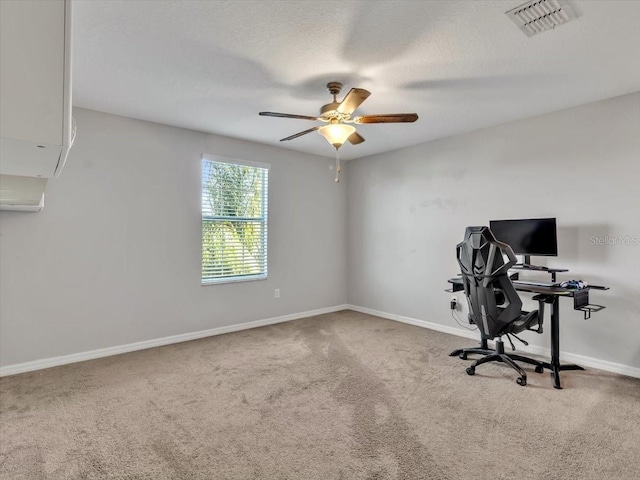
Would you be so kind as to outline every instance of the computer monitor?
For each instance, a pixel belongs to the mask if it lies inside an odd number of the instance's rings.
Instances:
[[[556,218],[541,218],[535,219],[495,220],[490,221],[490,228],[497,240],[510,245],[516,255],[525,255],[524,263],[528,263],[528,256],[557,256],[557,243],[556,222]]]

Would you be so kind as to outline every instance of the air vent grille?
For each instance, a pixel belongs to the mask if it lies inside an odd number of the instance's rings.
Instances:
[[[577,18],[577,16],[566,0],[532,0],[505,13],[526,35],[530,37],[541,32],[555,28]]]

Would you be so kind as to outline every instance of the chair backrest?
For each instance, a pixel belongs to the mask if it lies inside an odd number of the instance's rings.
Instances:
[[[490,339],[501,336],[506,327],[521,316],[522,302],[508,275],[508,271],[516,262],[516,258],[510,246],[496,240],[488,226],[471,226],[466,228],[464,241],[456,246],[457,258],[461,271],[469,309],[469,320],[477,325],[483,338]],[[503,258],[506,254],[508,261]]]

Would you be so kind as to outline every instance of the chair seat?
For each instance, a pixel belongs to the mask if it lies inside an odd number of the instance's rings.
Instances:
[[[529,329],[538,325],[539,323],[539,314],[538,310],[534,310],[530,312],[522,312],[521,316],[516,320],[509,324],[505,330],[505,333],[517,334],[525,330]]]

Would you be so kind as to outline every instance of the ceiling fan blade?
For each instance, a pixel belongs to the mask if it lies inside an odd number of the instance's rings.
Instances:
[[[407,122],[409,123],[414,122],[418,119],[418,115],[415,113],[406,113],[402,114],[392,114],[370,115],[365,115],[354,118],[354,123],[360,124],[375,123],[400,123]]]
[[[318,130],[321,126],[317,126],[312,128],[311,128],[282,139],[279,141],[288,141],[299,137],[314,131]]]
[[[347,94],[336,110],[340,113],[345,114],[350,114],[354,112],[371,94],[370,92],[364,89],[358,88],[352,88]]]
[[[303,119],[312,120],[318,120],[318,117],[309,116],[301,115],[289,114],[273,112],[259,112],[259,115],[263,116],[267,116],[285,118]]]
[[[356,145],[361,143],[365,141],[365,139],[360,135],[356,132],[355,132],[349,136],[348,140],[351,144]]]

